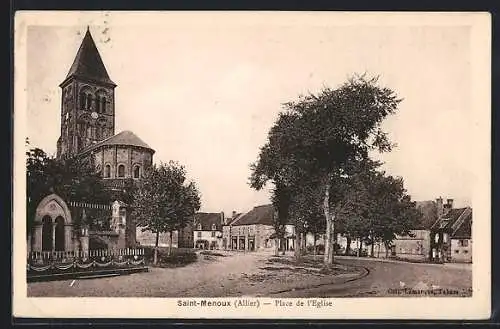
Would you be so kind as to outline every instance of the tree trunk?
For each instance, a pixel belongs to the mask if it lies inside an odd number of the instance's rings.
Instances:
[[[154,265],[157,265],[158,257],[158,253],[159,237],[159,231],[157,231],[156,234],[156,238],[154,252],[154,259],[153,261]]]
[[[316,233],[314,233],[313,236],[313,251],[314,259],[316,259],[317,252],[316,249],[316,239],[317,241]]]
[[[295,242],[294,255],[296,259],[300,259],[301,255],[302,244],[301,243],[301,233],[296,231],[295,238]]]
[[[389,258],[389,247],[387,243],[385,242],[384,241],[385,250],[386,258]]]
[[[346,246],[345,255],[349,255],[350,252],[351,238],[349,235],[346,238]]]
[[[278,256],[279,254],[279,238],[275,238],[274,240],[275,246],[275,256]]]
[[[169,246],[169,250],[168,255],[170,256],[172,255],[173,245],[172,247],[173,241],[173,232],[171,231],[169,231],[170,241]]]
[[[360,245],[360,241],[358,237],[356,242],[357,250],[357,257],[360,257],[360,247],[361,249]]]
[[[371,238],[371,257],[374,257],[374,246],[375,242],[373,238],[373,235]]]
[[[328,182],[325,187],[323,204],[323,208],[326,222],[326,233],[324,257],[324,266],[330,266],[333,262],[331,255],[331,227],[332,229],[331,221],[332,219],[330,215],[330,207],[329,200],[330,202],[329,194],[330,186],[330,182]]]

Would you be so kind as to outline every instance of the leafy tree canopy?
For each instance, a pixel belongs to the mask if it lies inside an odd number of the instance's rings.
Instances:
[[[77,201],[85,201],[95,203],[109,203],[109,195],[102,184],[100,173],[96,171],[95,167],[90,158],[72,158],[64,160],[59,159],[49,156],[40,148],[33,148],[26,152],[27,160],[27,220],[28,228],[31,228],[35,216],[36,208],[41,200],[49,194],[54,193],[66,200]]]

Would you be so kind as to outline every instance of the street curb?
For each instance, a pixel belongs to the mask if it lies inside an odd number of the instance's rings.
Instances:
[[[471,270],[471,263],[435,263],[417,262],[413,262],[398,260],[380,258],[360,257],[348,256],[337,256],[334,258],[344,260],[355,260],[366,261],[381,262],[390,263],[403,264],[422,265],[427,266],[442,267],[453,268],[458,269]],[[460,264],[460,266],[454,265],[456,264]]]

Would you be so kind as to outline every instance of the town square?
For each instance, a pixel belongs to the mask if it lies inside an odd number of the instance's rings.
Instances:
[[[28,34],[28,82],[31,87],[26,142],[26,275],[28,297],[166,297],[171,298],[224,297],[322,298],[329,297],[472,297],[472,269],[474,262],[472,187],[474,176],[468,166],[468,153],[473,147],[469,138],[468,60],[462,49],[468,41],[460,29],[410,27],[395,31],[385,28],[329,31],[314,28],[310,37],[302,37],[298,28],[272,26],[259,32],[242,24],[235,33],[214,25],[209,38],[197,24],[180,32],[170,26],[163,31],[132,26],[121,28],[104,24],[67,27],[33,27]],[[421,58],[403,66],[400,58],[418,51]],[[359,43],[365,43],[372,51],[352,53]],[[310,305],[318,308],[327,305],[321,300]],[[152,45],[141,39],[147,30]],[[401,55],[390,48],[399,43]],[[329,61],[335,61],[336,69],[329,69]]]

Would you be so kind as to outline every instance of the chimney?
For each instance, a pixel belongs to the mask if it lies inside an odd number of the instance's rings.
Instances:
[[[440,219],[444,212],[443,209],[443,201],[442,197],[440,197],[436,199],[437,213],[437,217]]]
[[[234,209],[232,212],[232,218],[233,220],[236,216],[237,213]]]
[[[447,204],[450,209],[454,208],[453,207],[453,201],[455,200],[451,199],[447,199]]]
[[[453,207],[453,199],[447,199],[446,202],[446,204],[444,204],[443,209],[443,215],[446,215]]]
[[[225,215],[224,217],[224,212],[222,212],[220,213],[221,225],[224,225],[225,223],[224,219]]]

